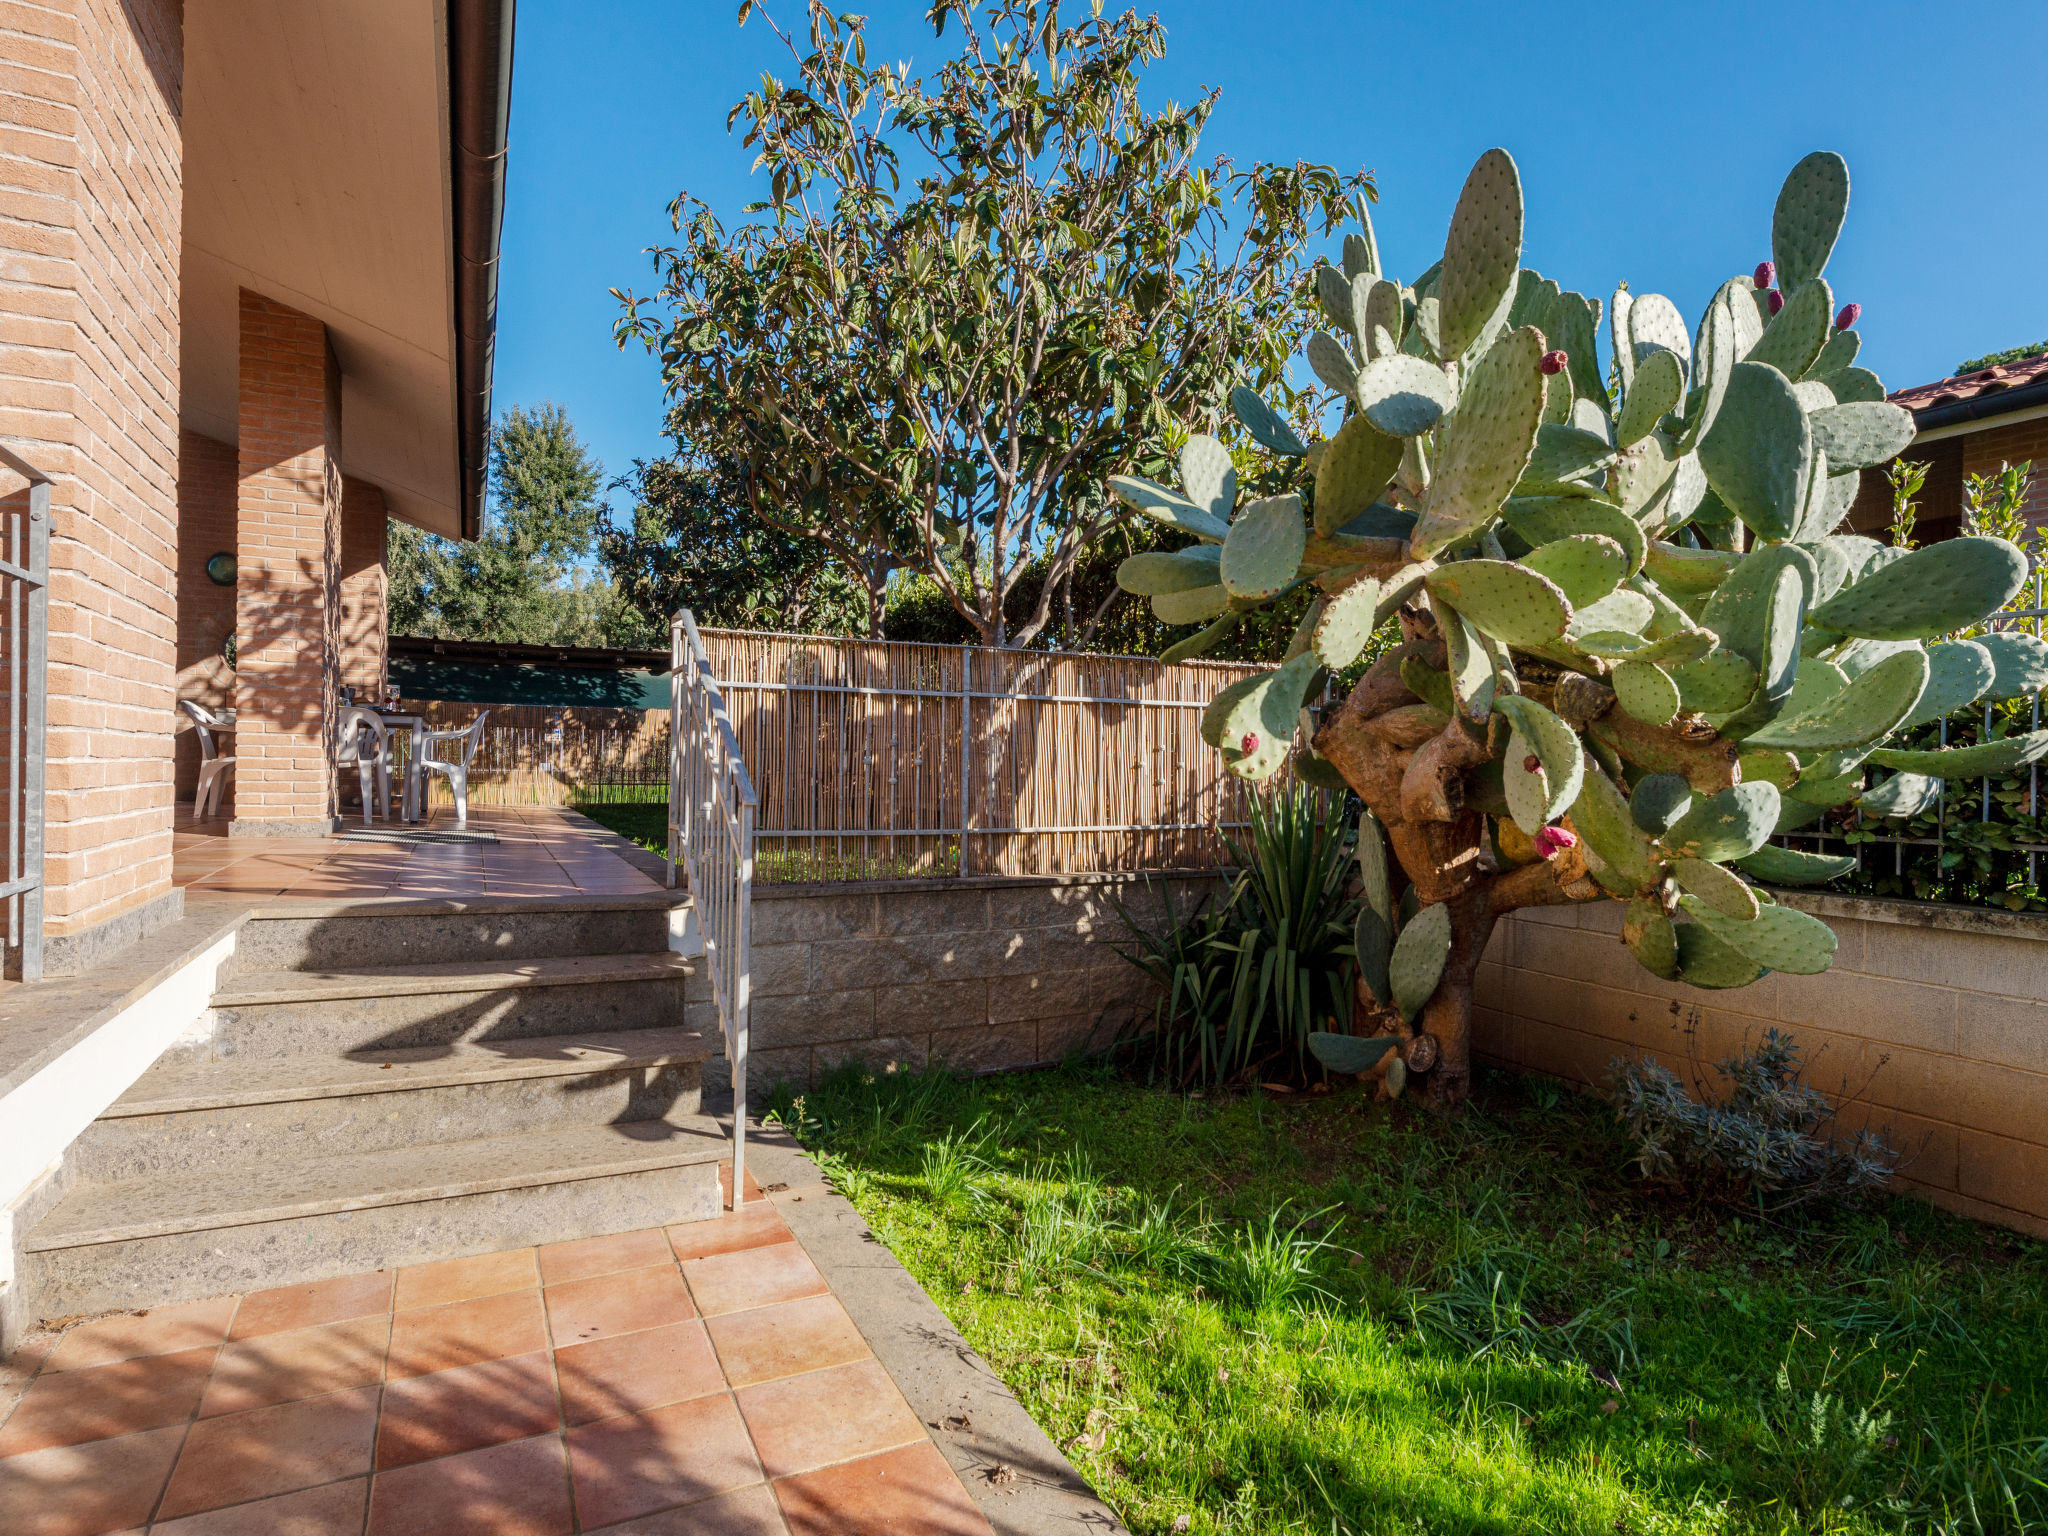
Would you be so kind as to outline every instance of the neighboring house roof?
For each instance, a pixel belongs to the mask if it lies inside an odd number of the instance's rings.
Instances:
[[[2048,409],[2048,354],[1893,392],[1888,399],[1912,412],[1920,434],[2013,415],[2018,412]]]
[[[668,657],[667,652],[447,640],[393,635],[389,642],[389,680],[408,698],[504,705],[662,709],[669,708]]]

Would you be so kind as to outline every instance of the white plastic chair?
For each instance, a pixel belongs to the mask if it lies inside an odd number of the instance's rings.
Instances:
[[[416,769],[421,775],[421,801],[423,810],[426,796],[426,774],[438,772],[448,777],[455,802],[458,828],[466,828],[467,808],[467,774],[489,711],[481,711],[467,730],[422,732],[415,738],[418,752]],[[439,759],[434,754],[435,744],[461,742],[459,761]]]
[[[353,765],[357,771],[363,809],[363,822],[367,828],[371,823],[373,805],[382,805],[379,813],[388,821],[391,815],[391,796],[388,729],[383,720],[370,710],[350,705],[338,711],[338,765],[344,768]]]
[[[235,763],[234,756],[220,756],[213,731],[233,732],[233,720],[222,718],[195,702],[180,700],[179,707],[194,723],[202,754],[194,805],[194,818],[205,818],[210,795],[215,815],[219,813],[223,789]]]

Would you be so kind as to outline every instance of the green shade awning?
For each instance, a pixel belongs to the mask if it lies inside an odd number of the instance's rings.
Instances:
[[[388,659],[388,676],[403,698],[500,705],[668,710],[671,702],[667,675],[644,670],[579,667],[393,653]]]

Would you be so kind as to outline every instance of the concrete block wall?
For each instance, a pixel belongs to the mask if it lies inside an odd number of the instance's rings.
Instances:
[[[824,1070],[849,1057],[911,1069],[939,1063],[961,1071],[987,1071],[1058,1061],[1071,1053],[1106,1046],[1149,996],[1147,979],[1111,947],[1127,940],[1112,895],[1148,926],[1160,920],[1167,881],[1182,911],[1216,883],[1212,874],[1153,876],[1002,877],[754,887],[749,1086],[758,1095],[779,1081],[808,1086]],[[718,1024],[701,978],[692,982],[691,1023],[714,1036]]]
[[[1813,977],[1773,974],[1747,988],[1712,993],[1660,981],[1638,968],[1620,941],[1620,903],[1523,911],[1499,925],[1480,973],[1474,1044],[1487,1059],[1573,1081],[1598,1082],[1615,1056],[1648,1054],[1688,1081],[1694,1065],[1711,1081],[1713,1065],[1773,1024],[1791,1034],[1807,1052],[1811,1083],[1853,1096],[1842,1123],[1883,1127],[1908,1155],[1901,1184],[1952,1210],[2048,1237],[2048,918],[1919,903],[1801,894],[1780,898],[1827,920],[1840,941],[1832,971]]]

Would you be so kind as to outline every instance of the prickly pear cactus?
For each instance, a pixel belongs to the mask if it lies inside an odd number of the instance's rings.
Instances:
[[[1827,151],[1805,157],[1783,184],[1770,231],[1772,259],[1722,285],[1695,326],[1664,296],[1620,287],[1607,307],[1522,267],[1522,185],[1511,157],[1491,149],[1464,184],[1441,262],[1409,286],[1380,271],[1371,228],[1346,239],[1344,265],[1314,274],[1329,327],[1304,340],[1307,358],[1343,420],[1328,442],[1304,443],[1273,408],[1240,387],[1231,402],[1247,436],[1297,469],[1298,490],[1235,504],[1237,477],[1218,439],[1191,439],[1178,488],[1118,479],[1112,489],[1138,510],[1197,538],[1193,549],[1128,561],[1119,578],[1170,621],[1210,626],[1170,654],[1194,655],[1255,608],[1313,586],[1322,602],[1284,666],[1219,700],[1210,737],[1238,776],[1264,778],[1298,752],[1355,789],[1410,885],[1398,903],[1381,890],[1360,917],[1361,976],[1388,1034],[1318,1036],[1317,1052],[1333,1070],[1431,1070],[1438,1099],[1456,1102],[1467,1086],[1472,985],[1494,921],[1519,907],[1603,899],[1626,903],[1622,941],[1651,976],[1703,989],[1747,985],[1771,971],[1825,971],[1834,935],[1763,887],[1812,885],[1844,874],[1850,861],[1790,851],[1769,839],[1838,809],[1899,815],[1931,798],[1939,778],[2006,772],[2048,756],[2048,731],[1944,751],[1892,750],[1896,733],[1976,701],[2024,697],[2048,684],[2048,645],[2017,634],[1948,639],[2004,606],[2029,572],[2023,552],[1999,538],[1963,537],[1906,554],[1841,531],[1862,470],[1909,444],[1914,423],[1856,360],[1858,305],[1838,305],[1824,274],[1848,208],[1848,168]],[[1316,727],[1312,748],[1291,726],[1379,627],[1398,621],[1402,639]],[[1618,394],[1593,349],[1606,333]]]

